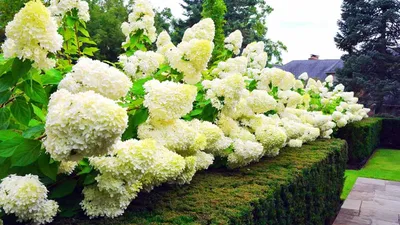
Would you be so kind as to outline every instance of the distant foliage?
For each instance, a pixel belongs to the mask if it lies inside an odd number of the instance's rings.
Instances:
[[[344,0],[342,7],[342,18],[338,23],[339,27],[339,31],[335,38],[337,46],[347,53],[342,57],[345,61],[344,68],[338,71],[338,81],[344,83],[348,89],[357,92],[363,102],[374,106],[376,113],[379,113],[383,103],[390,104],[400,104],[397,97],[400,93],[400,46],[398,40],[400,33],[400,2],[397,0],[375,0],[371,1],[363,0]]]

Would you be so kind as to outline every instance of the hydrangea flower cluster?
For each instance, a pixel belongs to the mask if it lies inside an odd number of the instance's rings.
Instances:
[[[98,94],[92,91],[82,92],[73,94],[64,89],[62,89],[52,94],[48,107],[48,113],[45,128],[47,136],[43,143],[47,151],[54,159],[59,160],[76,161],[88,156],[92,156],[103,155],[109,152],[110,147],[119,139],[126,128],[128,119],[126,110],[118,105],[113,101]]]
[[[101,173],[96,177],[97,185],[93,185],[85,188],[84,193],[85,197],[81,204],[87,215],[91,217],[105,216],[110,217],[115,217],[121,215],[129,204],[136,196],[139,191],[143,188],[150,190],[154,187],[169,180],[174,180],[182,173],[185,167],[185,160],[179,155],[170,151],[152,139],[145,139],[140,141],[136,140],[129,140],[124,142],[118,141],[112,148],[111,157],[103,156],[90,158],[90,164]],[[98,201],[99,195],[104,198]]]
[[[139,31],[142,31],[144,35],[145,35],[153,42],[157,39],[156,29],[154,26],[154,18],[155,14],[153,10],[152,6],[150,2],[146,0],[135,0],[134,8],[132,6],[132,11],[128,17],[128,22],[122,23],[121,28],[123,33],[126,37],[126,43],[130,42],[130,35]]]
[[[160,66],[165,60],[164,56],[160,54],[150,51],[144,52],[139,50],[135,52],[132,56],[121,55],[118,60],[122,63],[125,73],[127,74],[135,80],[151,76],[158,70]]]
[[[201,81],[203,71],[207,69],[208,62],[211,58],[214,45],[212,41],[214,37],[215,29],[214,23],[212,19],[208,18],[201,21],[192,27],[186,30],[181,43],[176,46],[173,45],[168,34],[162,32],[156,43],[160,53],[164,54],[171,66],[180,72],[184,74],[184,81],[189,84],[195,84]]]
[[[243,51],[242,55],[248,59],[248,64],[249,68],[256,69],[261,69],[265,68],[268,59],[268,55],[267,54],[264,50],[265,44],[262,42],[253,42],[248,45]]]
[[[6,25],[5,33],[7,38],[2,46],[5,58],[10,58],[17,57],[24,60],[32,60],[34,68],[43,69],[49,69],[55,67],[55,60],[47,57],[50,52],[54,54],[58,51],[61,50],[63,39],[61,35],[59,35],[57,31],[58,27],[54,18],[50,16],[50,11],[39,1],[30,1],[15,15],[13,20]]]
[[[56,18],[59,23],[61,22],[66,13],[71,11],[73,9],[77,9],[78,11],[78,15],[79,19],[86,22],[90,20],[89,7],[88,3],[86,1],[80,0],[50,0],[50,5],[48,8],[53,16]]]
[[[65,89],[72,93],[76,93],[88,91],[93,91],[104,96],[113,100],[117,100],[121,98],[126,96],[132,85],[132,83],[128,77],[117,69],[97,60],[93,60],[88,58],[80,58],[77,63],[72,67],[72,72],[68,73],[65,77],[60,83],[58,87],[60,89]]]
[[[2,180],[0,184],[0,208],[2,208],[6,214],[14,214],[17,218],[19,222],[25,222],[30,221],[36,224],[43,224],[52,222],[58,210],[58,205],[55,201],[47,199],[47,189],[39,180],[38,176],[32,175],[19,176],[11,175]]]
[[[242,33],[238,30],[237,30],[232,33],[224,40],[225,44],[225,48],[231,51],[233,54],[238,55],[240,52],[241,46],[242,48],[243,38]]]

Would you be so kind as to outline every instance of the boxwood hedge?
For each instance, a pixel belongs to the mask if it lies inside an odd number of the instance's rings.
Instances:
[[[396,149],[400,149],[400,118],[394,119],[396,118],[385,118],[383,120],[381,136],[381,145],[384,147]]]
[[[348,155],[349,159],[348,164],[355,166],[359,166],[363,165],[366,160],[370,157],[373,152],[380,144],[380,139],[382,128],[382,118],[367,118],[367,119],[349,124],[346,127],[339,129],[336,136],[347,141],[348,145]]]
[[[347,146],[345,140],[333,139],[331,140],[322,140],[307,144],[300,148],[284,148],[279,156],[275,158],[266,158],[255,164],[235,170],[229,170],[222,168],[209,170],[196,174],[190,185],[185,185],[180,187],[165,185],[156,189],[149,193],[141,193],[137,199],[133,201],[129,208],[122,217],[111,219],[98,219],[92,220],[75,218],[67,220],[58,220],[57,224],[108,224],[138,224],[142,225],[159,224],[241,224],[245,225],[258,224],[263,225],[320,224],[329,224],[330,219],[335,216],[337,211],[340,207],[340,194],[342,190],[344,181],[344,174],[347,158]]]

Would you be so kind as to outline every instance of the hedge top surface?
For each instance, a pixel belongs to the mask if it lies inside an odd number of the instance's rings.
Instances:
[[[98,219],[89,221],[82,219],[62,220],[57,223],[66,225],[75,224],[142,224],[228,224],[233,220],[247,214],[251,214],[255,204],[261,199],[267,199],[272,198],[278,186],[290,183],[305,172],[327,159],[328,156],[341,151],[346,144],[344,140],[333,139],[331,140],[321,140],[305,145],[301,148],[284,148],[279,156],[275,158],[264,158],[258,163],[253,164],[247,167],[234,170],[220,169],[213,169],[197,174],[190,184],[179,187],[165,186],[156,189],[149,194],[140,194],[123,216],[115,219]]]

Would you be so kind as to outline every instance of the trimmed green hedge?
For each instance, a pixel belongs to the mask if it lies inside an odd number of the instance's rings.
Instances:
[[[394,119],[390,118],[387,118],[383,119],[383,126],[381,134],[381,145],[384,147],[392,148],[396,149],[400,149],[400,118]]]
[[[380,142],[380,138],[382,129],[382,118],[368,118],[361,121],[356,122],[348,124],[346,127],[339,129],[339,130],[336,136],[347,141],[348,145],[348,155],[349,159],[348,163],[352,165],[356,165],[363,164],[364,161],[368,159],[375,149],[379,146]]]
[[[263,159],[258,163],[237,170],[217,169],[212,169],[196,174],[190,185],[186,185],[179,187],[166,185],[158,188],[149,193],[140,194],[123,216],[113,219],[102,219],[92,220],[75,218],[70,220],[58,220],[57,224],[69,225],[74,224],[84,225],[91,224],[131,224],[145,225],[174,224],[190,225],[199,224],[241,224],[245,225],[258,224],[262,225],[323,224],[329,224],[330,219],[335,216],[340,206],[340,195],[343,187],[345,170],[347,158],[347,146],[345,140],[334,139],[318,141],[305,145],[301,148],[284,148],[278,157]]]

